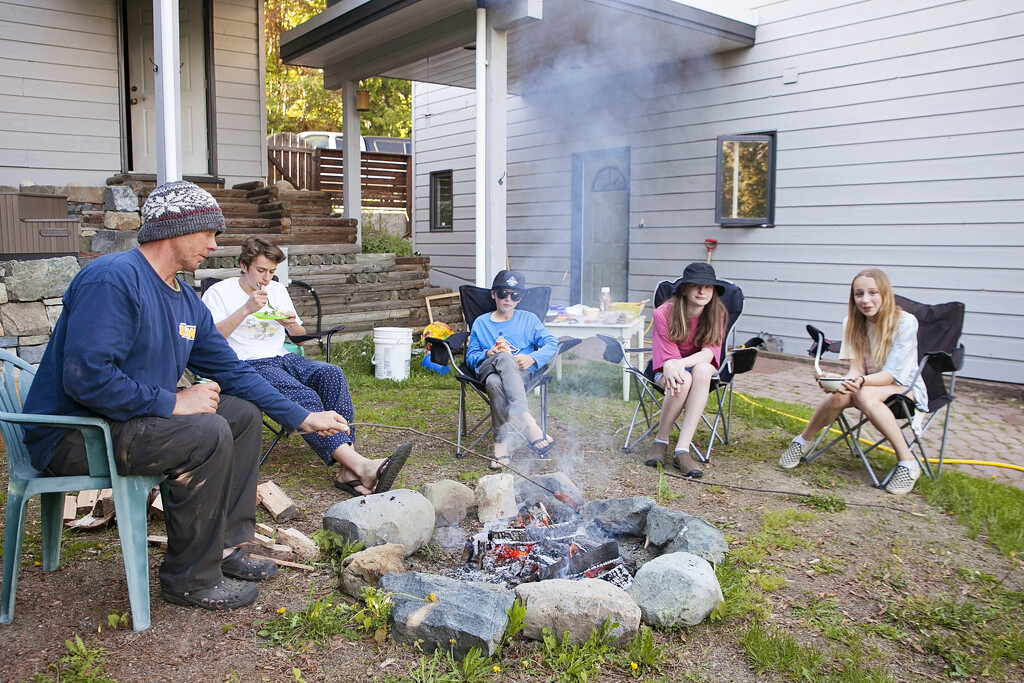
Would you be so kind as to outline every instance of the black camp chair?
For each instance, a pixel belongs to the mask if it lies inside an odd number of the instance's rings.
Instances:
[[[751,371],[756,360],[758,346],[763,346],[763,340],[755,336],[740,347],[735,346],[736,324],[743,310],[743,293],[739,286],[724,280],[725,291],[721,298],[727,310],[726,332],[721,349],[719,370],[712,378],[710,388],[716,403],[716,410],[712,421],[703,413],[702,420],[710,431],[707,447],[703,452],[691,442],[691,450],[701,462],[709,462],[715,440],[727,445],[730,440],[734,376]],[[604,359],[617,364],[624,362],[637,396],[637,402],[622,451],[629,454],[658,427],[664,390],[654,382],[653,359],[641,371],[629,361],[629,353],[651,353],[649,348],[638,349],[626,348],[621,340],[605,335],[597,335],[605,344]],[[654,308],[658,307],[673,294],[673,281],[666,280],[659,283],[654,292]],[[643,427],[644,432],[634,439],[633,433]]]
[[[478,379],[474,371],[465,363],[464,354],[473,322],[480,316],[497,309],[488,289],[463,284],[459,289],[462,312],[467,325],[466,331],[454,333],[444,340],[428,337],[424,340],[430,344],[432,363],[449,366],[460,385],[460,392],[456,457],[462,458],[479,444],[481,440],[493,431],[493,424],[482,430],[482,426],[489,420],[490,399],[483,382]],[[537,389],[540,395],[540,410],[538,421],[542,432],[546,434],[547,388],[552,378],[549,372],[554,360],[533,373],[525,385],[527,392]],[[548,312],[551,287],[541,286],[526,289],[516,309],[532,312],[543,321]],[[471,391],[481,398],[488,408],[488,413],[473,425],[469,426],[467,391]],[[556,356],[579,343],[579,338],[560,341]],[[474,437],[469,446],[463,447],[463,440]],[[456,358],[461,354],[462,360]]]
[[[965,312],[964,303],[956,302],[927,305],[896,295],[896,304],[918,319],[918,370],[905,392],[891,395],[886,403],[897,419],[908,448],[927,476],[934,479],[941,473],[954,394],[956,374],[962,367],[964,359],[964,346],[959,343]],[[851,454],[860,458],[876,488],[884,488],[894,472],[895,467],[880,481],[866,455],[888,442],[885,438],[874,441],[863,437],[862,433],[869,420],[862,413],[853,421],[845,413],[841,413],[830,428],[822,430],[801,462],[810,462],[839,442],[845,442]],[[818,360],[824,352],[839,353],[842,341],[827,339],[822,331],[810,324],[806,329],[814,342],[807,352]],[[924,434],[936,420],[942,422],[942,435],[936,458],[928,458],[923,442]],[[929,408],[927,413],[919,413],[914,400],[907,395],[919,374],[923,379],[928,393]],[[839,433],[825,443],[829,436]]]
[[[292,279],[289,284],[289,288],[293,286],[307,290],[307,294],[313,297],[316,309],[317,325],[315,330],[303,335],[293,335],[286,333],[289,340],[297,346],[307,341],[316,340],[323,349],[326,341],[326,362],[330,363],[330,350],[331,338],[334,334],[343,330],[344,326],[337,326],[326,330],[322,330],[322,311],[320,299],[314,288],[305,282]],[[283,438],[287,438],[291,432],[264,416],[264,425],[273,435],[259,462],[261,466],[278,442]],[[200,297],[212,286],[223,278],[205,277],[201,279],[199,293]],[[296,297],[292,297],[294,304]],[[276,276],[272,279],[277,280]]]

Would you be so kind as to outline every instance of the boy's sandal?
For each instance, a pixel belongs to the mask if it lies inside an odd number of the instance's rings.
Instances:
[[[399,473],[411,453],[412,446],[409,442],[401,446],[379,466],[377,473],[377,481],[374,489],[374,493],[381,493],[389,491],[397,479]]]
[[[161,596],[167,601],[177,605],[198,607],[210,610],[231,610],[246,606],[256,600],[259,594],[259,588],[253,584],[222,577],[220,582],[211,588],[181,592],[173,591],[165,586],[161,586]]]
[[[501,458],[494,458],[489,462],[488,469],[492,471],[499,471],[503,470],[506,466],[510,464],[510,458],[508,456]]]
[[[343,491],[354,497],[364,496],[365,494],[359,492],[355,487],[362,485],[361,481],[357,479],[349,482],[341,482],[335,479],[334,482],[334,487]]]
[[[262,581],[270,578],[277,573],[277,564],[271,560],[256,559],[249,556],[240,548],[236,548],[230,555],[222,560],[221,571],[227,577],[244,581]]]
[[[547,436],[542,436],[542,437],[533,441],[528,443],[528,447],[539,457],[542,458],[546,457],[547,455],[555,445],[556,441],[553,437]],[[550,438],[550,443],[543,446],[537,445]]]

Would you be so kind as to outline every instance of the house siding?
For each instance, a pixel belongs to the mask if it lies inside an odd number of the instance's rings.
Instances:
[[[0,185],[17,186],[23,182],[61,186],[74,182],[86,185],[104,185],[107,178],[123,170],[121,64],[119,32],[120,4],[112,0],[0,0],[0,149]],[[264,40],[262,6],[259,0],[216,0],[213,5],[214,137],[214,173],[224,178],[227,186],[266,177]]]
[[[803,327],[810,322],[839,337],[850,280],[863,266],[885,268],[899,293],[922,302],[963,301],[968,309],[963,340],[968,353],[965,376],[1024,384],[1024,234],[1018,229],[1024,202],[1024,7],[998,0],[837,1],[782,0],[747,4],[760,15],[754,47],[561,91],[510,98],[508,117],[508,248],[511,265],[525,269],[531,281],[554,286],[553,301],[571,303],[562,277],[568,268],[572,154],[628,145],[631,159],[629,298],[647,299],[658,280],[677,276],[686,262],[706,258],[705,237],[719,240],[712,261],[720,276],[736,281],[747,295],[739,335],[769,334],[789,353],[802,354],[810,342]],[[775,228],[721,228],[714,223],[716,136],[766,131],[778,133]],[[416,150],[437,148],[433,127],[419,131]],[[473,209],[472,182],[457,187],[456,202]],[[433,119],[444,118],[442,93],[432,89]],[[472,98],[459,116],[472,131]],[[472,138],[458,160],[472,162]],[[416,212],[416,236],[421,238],[425,217]],[[783,83],[783,72],[796,75],[796,83]],[[466,265],[472,278],[472,244]]]
[[[0,121],[0,185],[16,186],[24,181],[61,185],[73,182],[89,184],[117,172],[121,167],[121,127],[117,17],[117,2],[105,0],[0,0]]]

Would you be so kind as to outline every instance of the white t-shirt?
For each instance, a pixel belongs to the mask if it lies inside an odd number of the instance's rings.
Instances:
[[[283,326],[279,321],[258,319],[250,313],[227,339],[228,343],[242,361],[247,360],[286,355],[288,352],[284,345],[286,334]],[[218,324],[242,307],[248,301],[249,295],[241,288],[240,277],[217,282],[204,293],[202,300],[211,311],[215,324]],[[266,287],[269,303],[282,312],[294,311],[294,306],[285,286],[278,282],[272,280]],[[296,321],[301,325],[302,321],[297,316]]]

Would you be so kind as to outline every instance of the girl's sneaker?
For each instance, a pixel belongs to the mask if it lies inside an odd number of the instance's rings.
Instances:
[[[920,467],[910,468],[898,465],[892,475],[885,487],[886,492],[895,495],[904,495],[912,491],[921,473]]]
[[[779,466],[784,469],[793,469],[799,465],[804,454],[803,445],[794,440],[790,444],[782,454],[779,461]]]

